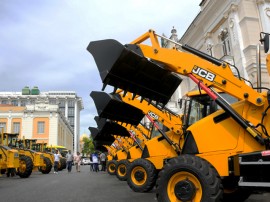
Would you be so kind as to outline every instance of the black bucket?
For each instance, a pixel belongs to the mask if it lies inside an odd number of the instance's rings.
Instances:
[[[97,128],[93,127],[90,127],[88,128],[91,134],[92,139],[93,139],[99,134],[99,130]]]
[[[101,145],[106,144],[106,145],[110,145],[114,142],[115,138],[110,134],[106,133],[101,133],[98,128],[92,127],[87,128],[89,129],[91,133],[92,139],[96,142],[98,141]]]
[[[99,132],[100,133],[102,137],[107,136],[116,135],[124,137],[129,137],[130,135],[126,128],[118,124],[117,123],[107,119],[96,116],[95,118],[95,122],[96,120],[98,126]]]
[[[95,150],[102,151],[103,152],[107,151],[106,147],[102,146],[105,145],[111,145],[113,142],[102,141],[98,140],[99,141],[95,141],[93,142]]]
[[[99,91],[92,91],[90,94],[96,106],[99,117],[105,118],[133,125],[138,125],[144,116],[144,115],[143,111],[133,106],[122,101],[120,96],[117,94],[109,94],[105,92]]]
[[[130,44],[125,46],[113,39],[106,39],[108,40],[93,41],[88,45],[87,49],[93,56],[98,68],[103,83],[134,93],[143,97],[144,98],[148,98],[164,105],[168,102],[175,91],[180,84],[182,79],[157,63],[144,57],[143,53],[137,45]]]

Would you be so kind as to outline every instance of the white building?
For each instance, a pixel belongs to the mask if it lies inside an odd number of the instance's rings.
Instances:
[[[47,103],[41,102],[37,102],[37,103],[24,106],[20,106],[6,105],[0,104],[0,127],[4,129],[4,132],[11,133],[18,133],[21,140],[22,138],[29,139],[37,139],[37,143],[47,143],[48,146],[53,145],[59,145],[64,146],[68,149],[72,150],[73,146],[73,130],[59,109],[58,105],[52,105]]]
[[[260,42],[260,32],[265,32],[270,33],[270,0],[228,0],[224,1],[214,0],[202,0],[200,4],[201,10],[199,13],[190,25],[180,40],[177,37],[176,30],[172,29],[172,34],[170,38],[182,44],[187,44],[192,47],[208,54],[214,57],[228,62],[238,68],[240,76],[250,81],[253,86],[257,88],[257,69],[256,58],[257,46]],[[186,77],[181,77],[184,79],[176,92],[172,97],[167,106],[174,106],[178,99],[185,95],[187,92],[196,88],[195,84]],[[261,47],[262,77],[262,86],[269,87],[270,85],[270,79],[266,68],[265,55]],[[170,48],[173,46],[171,42],[163,42],[164,47]],[[236,72],[234,66],[231,71]]]
[[[40,92],[36,86],[32,90],[28,87],[24,87],[21,92],[0,92],[0,104],[10,104],[14,106],[25,106],[28,104],[34,104],[38,102],[46,102],[52,105],[58,105],[59,109],[67,120],[69,124],[74,131],[73,146],[72,151],[77,152],[79,147],[80,127],[80,112],[83,108],[83,103],[82,98],[77,96],[76,92],[72,91],[54,91]]]

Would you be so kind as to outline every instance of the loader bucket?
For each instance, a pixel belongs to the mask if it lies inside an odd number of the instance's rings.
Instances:
[[[95,150],[102,151],[102,152],[106,152],[108,150],[102,145],[104,145],[102,141],[94,141],[94,144],[93,142]],[[108,145],[110,145],[114,142],[112,142]]]
[[[130,135],[128,131],[122,126],[114,122],[104,118],[100,118],[96,116],[95,119],[97,123],[99,131],[101,135],[101,136],[116,135],[117,135],[125,137],[129,137]]]
[[[114,142],[115,138],[110,134],[103,133],[103,134],[99,132],[98,128],[92,127],[87,128],[90,130],[92,138],[93,139],[95,144],[103,146],[101,145],[110,145]]]
[[[93,139],[99,134],[99,130],[97,128],[93,127],[90,127],[88,128],[91,133],[91,135]]]
[[[117,94],[109,94],[105,92],[99,91],[92,91],[90,94],[96,106],[99,117],[106,118],[111,120],[115,120],[120,122],[127,123],[133,125],[138,125],[144,116],[144,115],[143,111],[137,108],[122,101],[119,95]]]
[[[108,40],[93,41],[88,45],[87,49],[93,56],[99,71],[103,83],[106,87],[107,84],[133,93],[141,96],[144,98],[148,98],[164,105],[167,103],[181,82],[182,79],[168,70],[164,68],[159,64],[146,58],[138,46],[133,44],[123,45],[117,41],[112,39],[106,39]]]

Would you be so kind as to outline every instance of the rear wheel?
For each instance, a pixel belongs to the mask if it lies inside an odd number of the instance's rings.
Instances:
[[[44,163],[45,165],[41,167],[39,167],[39,171],[44,174],[46,174],[50,173],[51,169],[52,169],[52,165],[50,159],[46,157],[44,157]]]
[[[204,202],[215,202],[220,201],[223,193],[222,187],[221,180],[217,172],[212,165],[203,159],[199,157],[191,155],[182,155],[172,159],[164,166],[163,170],[159,173],[159,177],[157,183],[157,198],[159,202],[181,201]]]
[[[127,179],[127,173],[130,163],[128,160],[119,160],[121,161],[117,162],[116,167],[116,174],[117,178],[121,181],[126,181]]]
[[[20,156],[19,159],[19,164],[20,162],[17,174],[22,178],[27,178],[31,175],[33,168],[33,163],[31,158],[27,156]]]
[[[60,158],[61,166],[61,170],[66,169],[67,164],[66,163],[66,159],[64,158]]]
[[[145,159],[136,159],[136,160],[132,162],[128,170],[127,182],[129,186],[133,191],[138,192],[147,192],[151,190],[154,186],[156,182],[157,176],[157,171],[154,165],[149,161]]]
[[[115,175],[116,171],[116,167],[117,161],[115,160],[110,160],[112,161],[108,161],[107,166],[107,172],[111,175]]]

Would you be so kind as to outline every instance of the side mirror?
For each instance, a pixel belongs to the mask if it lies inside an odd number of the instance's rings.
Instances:
[[[260,42],[264,44],[264,51],[266,54],[269,50],[269,33],[267,33],[261,32],[260,38]],[[261,35],[264,34],[264,36]]]

